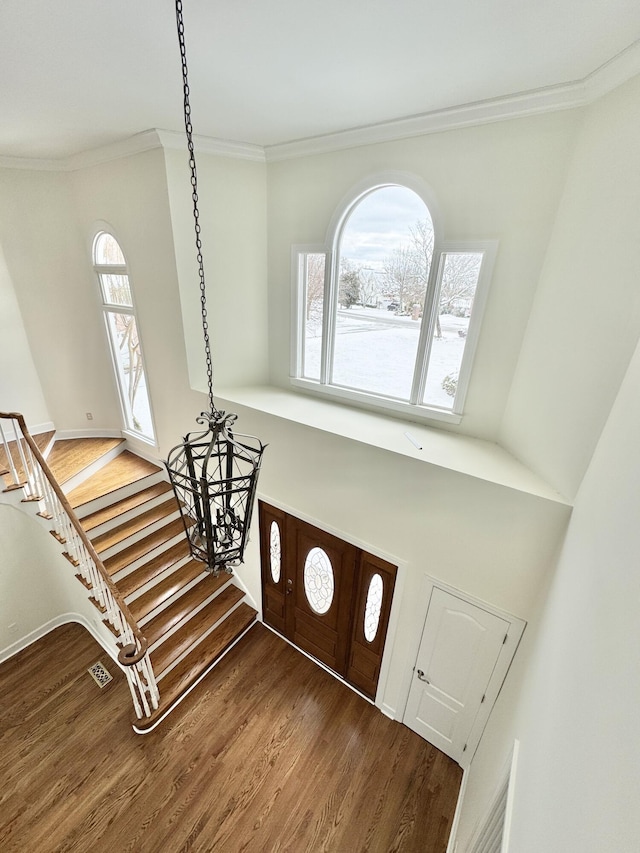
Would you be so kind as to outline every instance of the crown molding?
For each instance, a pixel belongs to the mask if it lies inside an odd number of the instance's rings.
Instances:
[[[280,161],[451,130],[461,128],[587,106],[640,73],[640,39],[580,80],[471,103],[390,121],[263,147],[259,145],[196,135],[194,139],[197,154],[206,154],[263,163]],[[186,151],[184,133],[157,129],[150,129],[110,144],[59,159],[42,159],[0,156],[0,168],[39,171],[70,172],[123,158],[158,148]]]
[[[556,86],[458,106],[382,123],[265,147],[266,162],[271,162],[325,153],[338,150],[386,142],[461,128],[583,106],[585,102],[585,89],[582,81]]]
[[[210,137],[194,135],[194,147],[197,155],[206,154],[265,163],[265,152],[263,147],[255,144],[226,140]],[[155,130],[160,142],[164,149],[186,152],[187,148],[184,133],[180,132],[161,130]]]
[[[187,149],[184,133],[155,129],[150,129],[110,144],[59,159],[37,159],[10,157],[0,157],[0,168],[40,171],[71,172],[117,160],[156,149],[179,150],[186,155]],[[221,156],[265,163],[264,149],[260,146],[247,143],[229,141],[203,136],[194,135],[196,154]]]
[[[640,39],[582,79],[570,82],[458,106],[391,121],[264,147],[267,162],[273,162],[396,140],[500,121],[587,106],[623,83],[640,73]]]

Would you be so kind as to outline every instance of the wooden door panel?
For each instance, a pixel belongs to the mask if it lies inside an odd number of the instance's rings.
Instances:
[[[374,698],[378,681],[397,568],[318,528],[260,501],[259,506],[263,612],[264,621],[296,645],[336,672],[370,698]],[[322,585],[322,594],[311,602],[305,589],[305,563],[313,549],[321,549],[330,564],[333,578],[333,594],[329,604]],[[378,574],[382,586],[378,622],[374,635],[366,636],[365,625],[369,603],[368,595],[372,578]],[[281,539],[281,572],[276,581],[271,570],[270,531],[274,523],[278,525]],[[312,598],[314,578],[319,584],[326,574],[326,564],[321,560],[322,571],[318,571],[318,562],[313,564],[309,576]]]
[[[287,583],[292,580],[292,594],[293,606],[288,607],[287,618],[288,636],[298,638],[293,640],[301,648],[315,656],[340,675],[345,675],[349,638],[349,630],[356,563],[356,551],[355,547],[313,526],[287,515]],[[325,613],[314,610],[305,590],[305,567],[309,556],[313,549],[321,549],[328,559],[333,580],[333,592],[329,606]]]
[[[349,659],[346,678],[373,700],[377,687],[388,625],[397,570],[396,566],[363,551],[359,560],[358,583],[354,609],[354,615]]]
[[[261,502],[259,506],[260,536],[261,566],[263,601],[263,618],[266,623],[284,634],[285,628],[286,574],[285,570],[286,548],[285,534],[286,514],[282,511]],[[280,574],[277,580],[273,577],[272,566],[271,532],[273,523],[278,526],[280,541]]]

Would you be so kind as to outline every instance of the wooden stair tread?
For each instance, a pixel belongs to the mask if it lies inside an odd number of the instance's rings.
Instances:
[[[255,620],[257,612],[243,601],[239,607],[172,670],[159,682],[160,698],[159,708],[148,718],[141,720],[132,718],[137,731],[144,731],[154,725],[171,707],[176,701],[202,674],[210,665],[216,661]]]
[[[108,573],[112,576],[121,570],[142,557],[149,552],[181,534],[184,536],[184,524],[181,518],[172,521],[142,539],[103,561]]]
[[[76,509],[89,502],[161,471],[160,467],[125,450],[66,496],[72,507]]]
[[[150,653],[153,668],[156,676],[164,671],[178,658],[197,642],[199,638],[217,622],[224,617],[231,607],[243,598],[244,594],[240,589],[232,585],[222,591],[215,599],[196,614],[173,634],[165,639],[158,647]]]
[[[161,482],[135,493],[135,494],[115,502],[104,508],[82,518],[82,527],[88,532],[128,511],[139,507],[151,500],[172,491],[171,484],[165,481]]]
[[[179,506],[173,494],[170,499],[137,515],[133,518],[92,539],[92,543],[99,554],[139,532],[150,525],[179,511]]]
[[[110,451],[124,443],[124,438],[81,438],[79,439],[65,439],[56,441],[49,455],[47,462],[57,481],[62,485]]]
[[[24,472],[18,446],[15,440],[7,441],[10,455],[18,474],[20,481],[24,476]],[[43,455],[55,435],[55,431],[44,432],[32,436],[33,440],[40,451]],[[0,445],[0,476],[11,473],[7,454],[5,450],[4,445]]]
[[[209,597],[226,584],[230,583],[231,578],[226,573],[222,573],[216,578],[209,574],[168,606],[145,625],[143,631],[150,646],[156,642],[177,624],[198,608]],[[232,592],[228,594],[227,588],[220,593],[219,597],[225,596],[225,601],[228,609],[243,597],[243,592],[231,584],[229,588]],[[213,606],[213,600],[205,609]],[[238,596],[232,591],[237,590]]]
[[[153,558],[116,583],[117,587],[125,598],[130,595],[173,565],[188,556],[190,552],[189,545],[185,538]]]
[[[128,605],[132,614],[137,621],[141,620],[166,600],[178,592],[205,571],[205,566],[201,561],[191,560],[178,568],[170,575],[158,583],[151,589],[144,593]]]

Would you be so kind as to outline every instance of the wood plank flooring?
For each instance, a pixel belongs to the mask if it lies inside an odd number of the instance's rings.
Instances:
[[[124,442],[123,438],[83,438],[79,439],[66,439],[56,441],[48,458],[47,462],[58,483],[63,484],[108,452]]]
[[[131,483],[156,473],[161,470],[158,466],[125,450],[103,468],[69,493],[67,497],[74,510],[80,508],[83,504],[116,490]]]
[[[5,853],[54,853],[176,853],[182,851],[229,853],[310,853],[321,850],[336,853],[444,852],[461,779],[461,768],[405,727],[390,720],[262,626],[257,626],[154,732],[143,737],[135,735],[128,724],[130,701],[124,677],[81,626],[70,625],[59,628],[0,667],[0,849]],[[101,691],[86,672],[86,668],[100,658],[115,680]]]

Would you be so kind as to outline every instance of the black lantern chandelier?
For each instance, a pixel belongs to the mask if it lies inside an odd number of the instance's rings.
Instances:
[[[175,0],[176,18],[182,66],[185,126],[190,165],[195,237],[200,285],[202,322],[205,347],[210,411],[201,413],[196,422],[208,428],[200,431],[188,433],[181,444],[171,450],[165,463],[179,506],[193,558],[206,563],[209,571],[216,575],[222,570],[232,574],[233,567],[242,562],[249,529],[264,445],[256,437],[233,434],[232,426],[238,416],[220,411],[215,406],[213,392],[213,371],[207,317],[205,281],[198,204],[197,176],[193,142],[187,65],[181,0]]]

